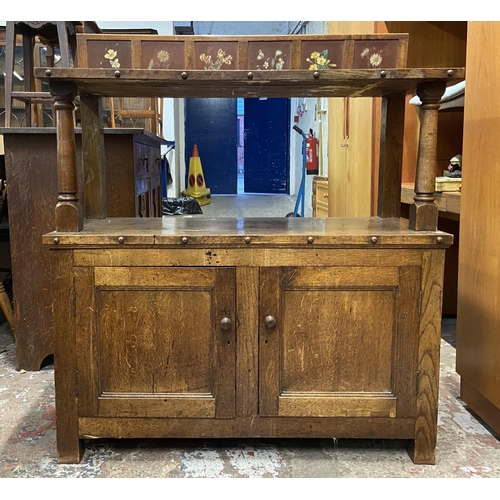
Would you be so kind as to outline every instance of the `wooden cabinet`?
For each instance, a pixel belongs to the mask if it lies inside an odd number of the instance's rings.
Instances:
[[[77,461],[83,439],[102,437],[377,437],[404,439],[416,444],[415,462],[432,462],[436,430],[436,414],[426,405],[437,396],[441,286],[444,249],[434,247],[432,235],[412,232],[392,220],[377,224],[377,244],[362,235],[375,230],[370,219],[350,220],[350,230],[345,230],[345,219],[254,219],[242,228],[239,219],[211,220],[180,218],[149,222],[146,230],[138,231],[133,219],[110,219],[105,234],[96,224],[79,233],[58,233],[56,260],[56,324],[64,319],[69,328],[58,342],[56,384],[60,392],[77,390],[76,407],[69,420],[58,416],[58,444],[60,461]],[[73,320],[64,306],[68,299],[74,303]],[[401,248],[401,241],[410,242],[412,250]],[[46,235],[43,240],[53,244],[54,235]],[[67,414],[67,405],[60,404],[58,411]],[[452,240],[443,234],[445,247]]]
[[[130,53],[133,69],[54,69],[50,75],[37,69],[36,76],[48,81],[55,98],[58,123],[58,170],[61,181],[54,231],[43,236],[53,255],[58,460],[72,464],[80,460],[86,438],[190,437],[340,437],[408,439],[414,463],[435,463],[442,289],[445,250],[452,244],[452,236],[437,229],[438,209],[433,196],[437,105],[447,84],[464,77],[463,68],[399,70],[406,37],[340,36],[276,37],[137,38],[125,41],[121,57]],[[379,217],[279,218],[148,218],[84,219],[78,193],[76,160],[72,150],[74,89],[86,95],[186,97],[383,97]],[[404,95],[415,88],[424,103],[415,199],[407,222],[399,218]],[[333,53],[344,47],[343,70],[320,69],[306,61],[328,48]],[[145,69],[150,49],[166,48],[172,51],[172,60],[180,69]],[[385,69],[363,69],[373,42],[397,58]],[[208,61],[208,48],[235,67],[207,72],[198,61]],[[260,61],[269,50],[283,55],[273,70],[261,70]],[[84,130],[97,130],[98,114],[82,116]],[[111,40],[94,36],[89,39],[100,55]],[[99,176],[103,167],[95,160],[94,171]],[[374,52],[373,62],[380,63],[380,54]]]
[[[329,196],[328,187],[328,178],[323,177],[319,176],[314,176],[312,186],[313,193],[312,200],[312,211],[314,217],[328,217],[328,200]]]
[[[47,127],[25,128],[0,128],[4,140],[6,177],[9,188],[9,219],[11,248],[16,349],[18,369],[39,370],[43,360],[54,352],[52,311],[53,303],[50,253],[41,240],[43,234],[53,229],[55,221],[53,203],[58,191],[56,166],[57,162],[56,129]],[[137,203],[136,178],[148,179],[148,187],[155,188],[143,191],[148,200],[155,200],[156,205],[147,205],[146,215],[161,214],[160,174],[157,168],[157,161],[163,140],[140,129],[106,129],[104,134],[107,211],[109,217],[135,217]],[[83,192],[84,178],[82,155],[81,134],[78,130],[75,136],[77,156],[79,190]],[[150,172],[146,171],[139,175],[135,171],[142,160],[136,149],[138,144],[144,149],[154,170]]]
[[[500,285],[499,247],[500,243],[500,199],[498,195],[499,171],[497,164],[498,135],[497,131],[500,82],[500,67],[486,63],[495,55],[500,39],[500,26],[498,22],[468,22],[467,77],[467,95],[465,100],[464,117],[463,179],[460,222],[461,237],[459,252],[458,279],[457,338],[456,346],[457,354],[456,368],[461,378],[461,397],[465,404],[494,430],[500,434]]]

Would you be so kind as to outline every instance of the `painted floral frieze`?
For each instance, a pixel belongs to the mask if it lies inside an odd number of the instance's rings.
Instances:
[[[257,61],[256,68],[263,70],[283,70],[285,63],[283,51],[277,48],[270,56],[266,55],[262,49],[259,49],[258,53],[256,57]]]
[[[226,52],[219,48],[217,52],[217,56],[213,59],[211,54],[204,53],[200,54],[199,59],[203,62],[204,66],[204,70],[220,70],[223,65],[231,65],[233,58],[231,54],[227,55]]]
[[[366,48],[361,51],[360,57],[367,60],[370,66],[374,68],[378,68],[382,63],[383,59],[381,54],[377,52],[370,53],[370,48]]]
[[[113,69],[119,69],[121,65],[119,61],[118,54],[117,50],[112,49],[108,49],[104,55],[104,58],[108,60],[110,65]]]
[[[150,61],[148,65],[148,69],[170,69],[170,53],[165,50],[159,50],[156,54]]]
[[[359,41],[355,43],[354,58],[354,68],[359,69],[366,68],[371,69],[392,68],[396,67],[399,45],[396,40],[390,40],[386,42],[368,43]]]
[[[310,57],[305,60],[310,63],[309,70],[324,70],[333,68],[338,66],[336,63],[331,63],[328,57],[328,49],[325,49],[320,52],[315,51],[311,53]]]

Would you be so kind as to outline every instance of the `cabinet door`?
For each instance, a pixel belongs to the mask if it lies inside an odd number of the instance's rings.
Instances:
[[[235,316],[235,274],[233,268],[181,268],[96,267],[75,269],[76,318],[80,416],[110,417],[114,416],[208,418],[234,417],[235,409],[235,343],[234,330]]]
[[[260,344],[259,414],[263,416],[376,417],[411,417],[415,415],[415,395],[418,331],[418,308],[420,284],[420,267],[309,267],[265,268],[261,269]]]

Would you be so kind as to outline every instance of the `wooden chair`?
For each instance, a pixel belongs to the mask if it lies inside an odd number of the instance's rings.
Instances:
[[[12,104],[14,99],[22,101],[25,107],[26,117],[26,126],[43,126],[43,121],[40,114],[32,114],[32,105],[52,104],[53,100],[49,92],[42,92],[40,87],[36,89],[33,73],[33,68],[40,63],[39,51],[40,45],[37,49],[38,54],[34,53],[35,44],[38,39],[46,48],[47,66],[53,67],[55,63],[54,50],[58,46],[60,53],[59,67],[71,67],[75,65],[76,51],[76,32],[96,32],[100,31],[95,23],[84,21],[6,21],[5,101],[5,127],[11,127],[12,119]],[[22,35],[24,83],[24,91],[13,91],[13,82],[16,42],[16,35]]]

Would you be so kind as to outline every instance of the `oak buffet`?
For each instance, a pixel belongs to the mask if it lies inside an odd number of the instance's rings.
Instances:
[[[36,69],[36,76],[49,82],[57,114],[59,198],[55,210],[55,231],[42,237],[53,255],[56,401],[58,461],[73,464],[81,459],[86,438],[218,437],[326,437],[407,439],[413,462],[428,464],[435,462],[443,269],[445,249],[452,243],[452,236],[437,230],[438,209],[434,202],[434,169],[438,104],[447,84],[463,78],[464,68],[432,69],[406,69],[395,66],[366,69],[355,66],[356,36],[224,37],[165,37],[129,36],[131,67],[109,68]],[[94,217],[84,219],[76,182],[72,102],[77,92],[90,101],[101,96],[182,97],[383,97],[378,217],[354,219],[334,218],[208,218],[108,219],[99,201],[104,188],[97,182],[85,203],[95,203]],[[423,103],[415,195],[408,221],[399,217],[405,94],[416,90]],[[144,69],[143,45],[169,43],[169,51],[181,43],[183,52],[179,69]],[[317,71],[301,66],[305,56],[334,41],[345,45],[339,67]],[[258,45],[290,48],[290,65],[282,70],[260,70],[250,58]],[[233,50],[233,69],[207,70],[198,67],[198,52],[219,44],[224,48],[224,57]],[[90,51],[90,41],[109,42],[105,35],[80,38],[79,50]],[[362,44],[387,43],[389,35],[363,35]],[[100,132],[97,115],[89,128],[94,149]],[[99,179],[99,154],[93,151],[94,161],[85,166]]]

